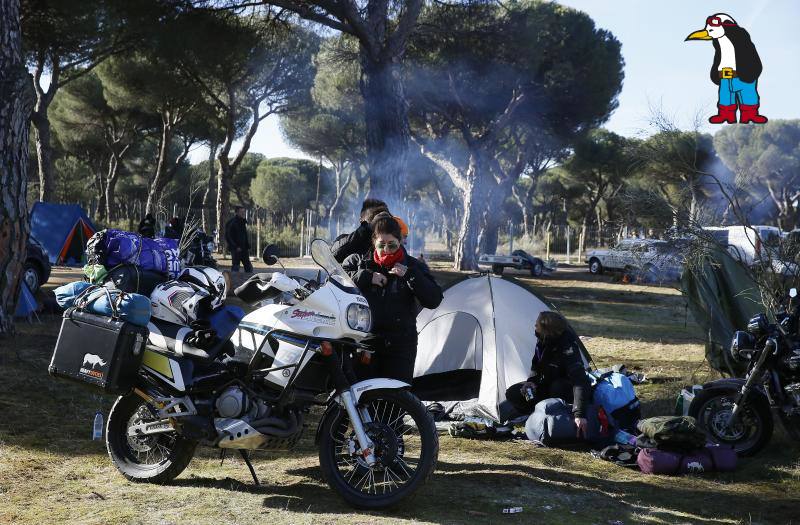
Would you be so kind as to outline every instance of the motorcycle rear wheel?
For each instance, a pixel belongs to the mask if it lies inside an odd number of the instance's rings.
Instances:
[[[147,436],[128,436],[128,427],[138,423],[157,420],[149,411],[144,401],[136,394],[127,394],[117,399],[109,415],[106,432],[106,442],[108,453],[114,465],[128,480],[137,482],[166,483],[177,477],[188,465],[193,457],[197,442],[183,438],[174,432]]]
[[[329,486],[337,492],[352,506],[362,509],[382,509],[392,506],[409,497],[428,479],[435,469],[439,448],[438,436],[432,417],[419,400],[407,390],[371,390],[363,394],[359,402],[359,407],[366,407],[374,421],[365,425],[365,430],[375,444],[374,453],[379,462],[369,468],[364,460],[355,453],[357,444],[349,418],[344,409],[330,410],[321,424],[319,447],[319,456],[322,473]]]
[[[739,456],[752,456],[761,450],[770,441],[774,428],[774,423],[769,405],[760,398],[752,394],[738,412],[738,421],[732,426],[726,424],[738,392],[732,390],[726,391],[711,389],[699,391],[690,408],[689,415],[695,418],[698,424],[706,433],[710,440],[721,445],[732,446]]]

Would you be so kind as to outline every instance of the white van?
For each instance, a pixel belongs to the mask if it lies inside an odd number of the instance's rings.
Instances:
[[[757,225],[753,226],[709,227],[702,228],[711,234],[716,241],[723,246],[727,246],[730,254],[749,266],[768,259],[771,252],[776,258],[780,247],[782,232],[778,227],[770,226]]]

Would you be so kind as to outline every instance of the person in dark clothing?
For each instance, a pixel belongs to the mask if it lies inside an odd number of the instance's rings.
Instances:
[[[229,220],[225,228],[225,239],[232,256],[232,261],[231,272],[239,272],[240,261],[243,266],[244,271],[249,273],[253,271],[252,265],[249,259],[249,242],[247,232],[247,221],[245,217],[245,211],[243,207],[237,205],[234,217]]]
[[[407,254],[400,241],[400,229],[398,224],[387,211],[375,216],[371,225],[372,249],[366,253],[353,253],[344,260],[343,268],[353,279],[370,306],[372,317],[372,337],[364,341],[374,352],[370,364],[355,371],[360,379],[375,377],[388,377],[411,384],[417,350],[417,333],[416,329],[417,301],[425,308],[435,308],[441,303],[443,296],[441,289],[425,266]]]
[[[591,388],[585,370],[577,337],[560,314],[550,311],[540,312],[535,325],[537,343],[531,367],[531,375],[527,381],[510,386],[506,392],[506,403],[501,403],[500,410],[507,420],[516,415],[523,415],[532,413],[537,403],[542,400],[550,398],[560,398],[573,405],[573,414],[579,437],[587,435],[586,405],[590,402]],[[526,394],[533,393],[532,397],[526,399]]]
[[[154,238],[156,229],[156,221],[152,214],[148,213],[145,218],[140,221],[138,229],[138,233],[144,237]]]
[[[388,206],[382,200],[369,198],[363,201],[360,217],[361,222],[358,228],[349,234],[344,234],[337,237],[334,241],[332,247],[332,252],[335,259],[341,263],[350,255],[355,254],[364,254],[372,249],[372,232],[370,224],[375,216],[383,212],[388,212]]]
[[[164,235],[165,238],[168,238],[180,240],[183,232],[183,228],[182,221],[177,217],[172,217],[165,228]]]

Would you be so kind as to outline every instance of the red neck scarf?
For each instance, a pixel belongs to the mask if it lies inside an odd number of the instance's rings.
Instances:
[[[375,263],[388,270],[394,267],[395,264],[403,260],[405,253],[403,246],[401,245],[394,253],[388,254],[384,252],[383,255],[379,255],[378,249],[373,251],[373,259]]]

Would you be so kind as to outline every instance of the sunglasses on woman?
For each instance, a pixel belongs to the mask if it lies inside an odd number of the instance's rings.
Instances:
[[[391,241],[386,243],[380,242],[376,243],[376,248],[379,250],[383,250],[387,249],[391,250],[395,250],[399,247],[399,243],[395,241]]]

